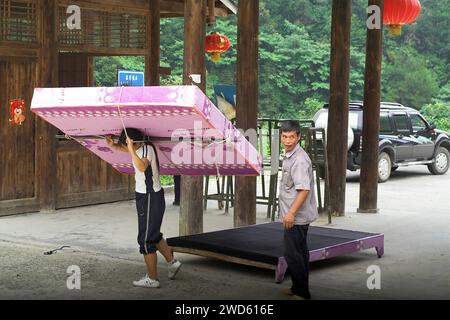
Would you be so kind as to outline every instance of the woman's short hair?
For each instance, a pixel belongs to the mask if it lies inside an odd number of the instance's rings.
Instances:
[[[122,130],[121,134],[118,140],[118,143],[124,145],[128,144],[126,142],[127,136],[128,134],[128,137],[135,141],[142,141],[144,140],[144,136],[140,130],[135,128],[126,128],[126,133],[125,130]]]

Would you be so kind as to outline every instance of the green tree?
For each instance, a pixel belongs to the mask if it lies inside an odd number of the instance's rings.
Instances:
[[[445,131],[450,132],[450,105],[439,102],[435,103],[429,104],[422,107],[421,112],[426,118],[429,121],[435,124],[437,128]]]
[[[427,59],[419,54],[415,49],[406,47],[400,47],[393,50],[386,52],[386,60],[382,74],[382,99],[386,101],[392,101],[419,108],[424,105],[431,102],[432,98],[439,92],[439,85],[436,72],[429,68]]]
[[[94,62],[94,80],[96,86],[117,86],[117,78],[118,70],[123,70],[144,71],[145,63],[144,57],[138,56],[103,56],[101,57],[95,57]]]
[[[94,60],[94,78],[96,86],[117,86],[117,70],[121,69],[121,65],[119,57],[96,57]]]
[[[260,0],[260,58],[259,63],[260,73],[260,95],[259,106],[260,116],[280,117],[311,117],[318,106],[329,100],[329,65],[332,3],[328,0]],[[449,64],[450,50],[448,1],[421,0],[422,13],[415,23],[403,27],[402,35],[398,37],[389,36],[385,30],[383,38],[382,97],[384,101],[390,100],[419,108],[423,105],[441,103],[449,105],[450,79]],[[367,1],[353,1],[352,6],[351,51],[350,82],[350,100],[363,100],[366,37]],[[207,33],[217,31],[228,36],[231,42],[231,49],[223,54],[220,62],[212,63],[207,56],[207,95],[212,97],[214,84],[236,84],[237,16],[232,16],[217,19],[215,25],[207,29]],[[161,76],[161,85],[174,85],[182,83],[184,22],[182,18],[161,19],[161,65],[168,66],[173,70],[171,76]],[[129,57],[100,57],[95,60],[96,73],[95,78],[97,85],[116,85],[117,69],[143,70],[143,58]]]
[[[433,103],[440,103],[450,105],[450,82],[447,82],[440,90],[437,96],[433,99]]]

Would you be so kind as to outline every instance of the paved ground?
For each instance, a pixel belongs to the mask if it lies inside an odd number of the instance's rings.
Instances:
[[[61,210],[51,213],[38,213],[5,217],[0,218],[0,299],[237,299],[286,299],[279,290],[289,284],[289,278],[281,285],[274,283],[272,271],[259,269],[191,255],[177,255],[185,263],[176,280],[170,281],[166,278],[167,269],[161,256],[159,266],[161,289],[141,289],[132,287],[130,283],[146,272],[141,257],[137,252],[136,237],[137,227],[133,201],[109,204]],[[431,176],[425,168],[407,168],[396,171],[388,183],[379,185],[379,214],[356,214],[359,194],[358,174],[349,173],[347,188],[347,213],[345,217],[334,218],[331,225],[326,225],[326,217],[322,217],[315,224],[336,228],[385,233],[385,256],[378,260],[374,249],[330,260],[313,263],[311,269],[311,291],[315,299],[450,299],[450,212],[449,207],[450,173],[444,176]],[[216,203],[211,201],[204,217],[204,231],[232,228],[232,211],[227,216],[217,209]],[[168,205],[162,229],[166,237],[178,235],[178,208]],[[81,290],[68,290],[66,284],[69,275],[66,271],[72,264],[81,268]],[[376,264],[381,270],[381,290],[369,290],[366,285],[368,277],[367,268]],[[258,209],[257,223],[267,222],[265,208],[261,205]],[[71,246],[52,255],[43,255],[43,252],[65,245]],[[171,203],[173,195],[168,192],[167,203]]]

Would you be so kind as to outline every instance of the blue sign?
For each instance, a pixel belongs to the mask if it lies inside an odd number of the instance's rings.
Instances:
[[[119,70],[118,73],[118,86],[144,86],[144,72],[139,71],[135,71]]]
[[[226,100],[229,103],[235,107],[236,105],[236,87],[232,85],[217,85],[213,86],[216,98],[219,96]]]
[[[218,85],[214,87],[214,92],[216,101],[216,105],[223,114],[230,120],[234,119],[236,116],[236,87],[229,85]]]

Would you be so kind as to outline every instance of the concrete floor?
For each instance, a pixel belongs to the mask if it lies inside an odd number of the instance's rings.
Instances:
[[[282,285],[274,283],[274,272],[230,263],[213,259],[181,254],[177,256],[184,264],[177,278],[171,281],[167,280],[167,269],[161,255],[159,261],[159,277],[161,281],[161,289],[145,289],[135,288],[130,284],[145,273],[143,261],[137,250],[136,238],[137,226],[133,201],[122,202],[61,210],[50,213],[34,213],[0,218],[0,299],[265,299],[274,300],[287,298],[280,293],[280,289],[289,286],[289,277]],[[374,249],[311,264],[310,278],[311,290],[314,299],[450,299],[450,196],[450,173],[443,176],[431,176],[424,167],[404,168],[394,173],[389,182],[379,185],[379,214],[356,214],[359,196],[359,173],[349,173],[347,179],[346,217],[334,217],[331,225],[327,224],[326,217],[322,217],[314,224],[334,228],[385,233],[385,256],[379,260]],[[204,213],[204,231],[220,230],[233,227],[232,211],[227,215],[217,209],[217,202],[209,201],[209,210]],[[162,228],[165,237],[178,236],[178,207],[172,206],[173,194],[167,193],[167,208]],[[66,285],[67,267],[77,265],[81,270],[81,290],[69,290]],[[367,268],[373,265],[379,266],[381,273],[381,289],[368,290],[367,285]],[[258,206],[257,224],[267,222],[265,206]],[[71,246],[50,256],[42,253],[64,245]]]

